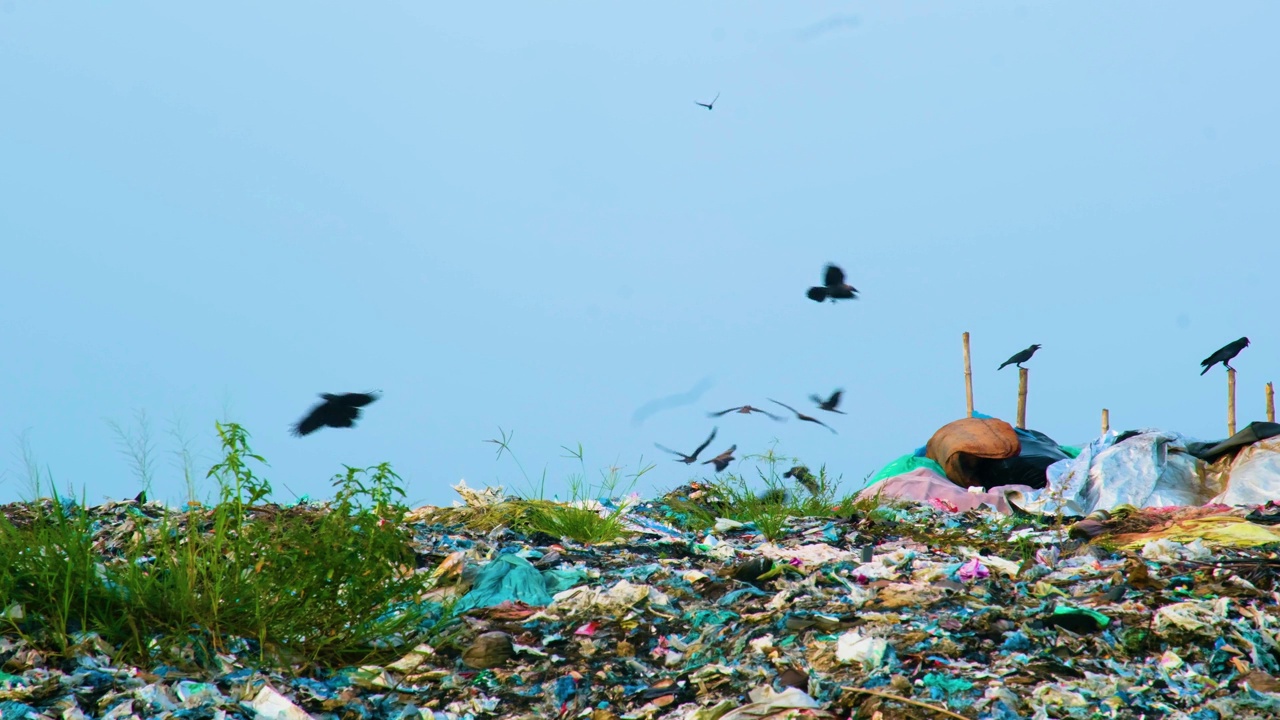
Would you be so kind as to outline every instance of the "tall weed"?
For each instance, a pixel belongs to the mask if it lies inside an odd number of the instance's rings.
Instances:
[[[544,467],[540,482],[533,488],[534,494],[505,504],[500,510],[509,520],[506,524],[528,532],[542,532],[554,537],[571,539],[582,543],[593,544],[613,541],[626,535],[624,517],[628,508],[627,501],[615,502],[622,495],[629,493],[641,477],[653,469],[654,465],[644,465],[641,457],[640,470],[624,476],[622,467],[615,465],[600,471],[601,477],[597,483],[588,482],[583,446],[579,443],[575,448],[560,446],[569,454],[563,457],[577,460],[579,469],[567,479],[569,497],[563,502],[546,499],[546,471]],[[505,452],[511,457],[528,482],[529,477],[509,444],[515,433],[506,433],[500,429],[501,438],[487,441],[499,445],[498,458]]]
[[[403,480],[385,463],[367,468],[347,467],[333,479],[336,495],[328,504],[287,507],[264,502],[272,493],[271,483],[253,469],[267,462],[251,450],[248,432],[235,423],[216,424],[224,456],[207,474],[218,482],[219,502],[210,509],[191,502],[185,511],[167,511],[154,522],[128,505],[133,530],[121,548],[94,547],[94,520],[85,506],[57,500],[35,503],[35,516],[19,523],[0,517],[0,554],[9,559],[0,564],[0,595],[22,611],[5,612],[0,628],[28,636],[39,645],[65,651],[79,630],[95,631],[132,662],[207,666],[217,653],[232,651],[268,664],[356,663],[392,651],[419,631],[432,610],[420,600],[425,589],[416,569],[410,531],[403,521]]]

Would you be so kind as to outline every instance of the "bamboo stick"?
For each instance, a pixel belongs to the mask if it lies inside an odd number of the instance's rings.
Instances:
[[[1236,432],[1236,373],[1234,369],[1228,369],[1227,380],[1228,378],[1228,400],[1227,413],[1228,437],[1233,436]]]
[[[974,407],[970,353],[970,336],[968,332],[964,332],[962,336],[964,369],[966,396],[966,407],[967,417],[972,418],[974,414]]]
[[[961,720],[968,720],[965,717],[944,708],[917,700],[890,693],[856,687],[842,686],[841,689],[847,692],[871,696],[905,704],[929,710],[949,718],[957,718]],[[877,712],[876,716],[882,714]]]
[[[1019,377],[1018,402],[1017,409],[1017,427],[1021,429],[1026,429],[1026,406],[1028,382],[1028,377],[1029,371],[1025,368],[1020,368]]]
[[[1106,435],[1110,428],[1109,417],[1109,410],[1105,408],[1102,410],[1101,429],[1102,435]]]
[[[1275,411],[1274,388],[1273,383],[1267,383],[1265,388],[1266,406],[1266,417],[1268,422],[1275,422]]]

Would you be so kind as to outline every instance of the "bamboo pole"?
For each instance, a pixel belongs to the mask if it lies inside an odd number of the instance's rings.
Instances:
[[[854,694],[866,695],[917,707],[928,710],[948,718],[957,718],[961,720],[967,720],[965,717],[939,706],[929,704],[921,701],[882,691],[848,686],[842,686],[841,690]],[[877,711],[875,715],[883,715]]]
[[[1228,437],[1233,436],[1236,432],[1236,374],[1235,370],[1229,368],[1227,376],[1228,382],[1228,400],[1227,413]]]
[[[1102,409],[1101,422],[1101,429],[1102,435],[1106,435],[1110,428],[1109,419],[1109,410],[1105,408]]]
[[[1025,368],[1019,368],[1019,379],[1018,400],[1017,411],[1017,427],[1021,429],[1026,429],[1026,406],[1028,382],[1028,377],[1029,371]]]
[[[1265,388],[1266,406],[1266,417],[1268,422],[1275,422],[1275,412],[1274,389],[1273,383],[1267,383]]]
[[[962,336],[963,352],[964,371],[966,395],[966,407],[967,417],[972,418],[974,414],[974,407],[970,353],[970,336],[968,332],[964,332]]]

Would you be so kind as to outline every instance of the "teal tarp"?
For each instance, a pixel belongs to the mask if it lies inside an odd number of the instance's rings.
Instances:
[[[868,482],[868,486],[887,478],[903,474],[921,468],[926,468],[946,478],[945,470],[937,463],[931,459],[913,454],[906,454],[885,466]]]
[[[471,590],[461,598],[455,607],[454,612],[461,613],[474,608],[497,606],[505,602],[521,602],[533,606],[546,606],[552,602],[552,595],[578,585],[585,577],[578,571],[552,570],[540,572],[524,558],[514,554],[502,554],[481,569]]]

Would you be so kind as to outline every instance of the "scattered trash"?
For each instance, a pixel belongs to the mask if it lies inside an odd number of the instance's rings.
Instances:
[[[886,663],[886,656],[890,650],[889,644],[884,638],[865,637],[856,631],[850,631],[841,635],[837,641],[836,656],[842,663],[859,663],[866,669],[873,670],[880,667]]]
[[[310,720],[311,716],[268,685],[264,685],[249,705],[255,712],[258,720]]]
[[[437,609],[417,632],[390,639],[377,663],[358,657],[347,667],[261,664],[255,644],[227,638],[208,648],[194,628],[190,642],[144,667],[115,662],[116,649],[92,633],[71,633],[75,644],[57,653],[29,632],[33,606],[0,597],[0,718],[252,718],[266,720],[589,718],[593,720],[711,720],[930,717],[982,719],[1175,717],[1195,720],[1275,717],[1280,708],[1280,504],[1216,505],[1213,500],[1242,477],[1254,489],[1280,486],[1268,466],[1274,434],[1224,448],[1161,432],[1111,433],[1076,451],[986,417],[949,425],[929,442],[929,459],[895,460],[903,472],[882,477],[837,517],[789,517],[767,538],[755,523],[723,518],[703,486],[688,485],[683,503],[707,503],[707,523],[687,530],[673,500],[603,499],[589,507],[617,515],[626,532],[615,541],[590,543],[472,521],[503,507],[502,490],[458,488],[464,502],[452,508],[421,508],[405,514],[425,602]],[[129,539],[155,526],[159,504],[129,502],[92,507],[93,546],[107,563]],[[11,523],[27,522],[30,505],[0,507]]]

